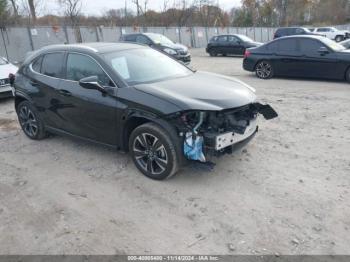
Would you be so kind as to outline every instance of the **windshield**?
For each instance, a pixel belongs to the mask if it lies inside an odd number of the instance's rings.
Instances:
[[[150,82],[160,81],[164,79],[187,76],[193,73],[190,69],[169,57],[168,56],[150,48],[141,48],[139,49],[133,49],[103,54],[105,60],[128,84],[132,85]]]
[[[8,64],[8,63],[4,58],[0,57],[0,65],[4,65]]]
[[[325,37],[322,37],[320,40],[329,47],[333,50],[336,51],[341,51],[346,49],[345,47]]]
[[[247,42],[254,42],[252,39],[244,35],[238,35],[238,36],[242,41]]]
[[[154,43],[159,44],[169,45],[174,44],[172,41],[163,35],[159,34],[155,34],[149,33],[150,34],[146,34]]]

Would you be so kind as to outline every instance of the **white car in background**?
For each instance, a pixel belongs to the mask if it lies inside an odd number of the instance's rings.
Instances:
[[[350,38],[350,32],[346,30],[338,30],[337,28],[331,27],[318,27],[320,28],[315,28],[311,31],[314,33],[318,34],[323,35],[332,40],[335,40],[336,42],[340,42],[348,38]]]
[[[7,59],[3,57],[0,57],[0,98],[13,96],[12,88],[10,84],[11,78],[14,79],[14,75],[17,73],[18,68],[14,65],[10,63],[9,63]]]

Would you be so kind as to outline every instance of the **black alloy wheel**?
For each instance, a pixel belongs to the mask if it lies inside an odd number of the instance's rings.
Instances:
[[[179,159],[174,146],[167,133],[160,127],[152,123],[147,123],[135,129],[132,133],[130,138],[129,145],[133,160],[137,168],[145,175],[153,179],[161,180],[169,177],[176,173],[178,166],[178,159]]]
[[[24,101],[19,104],[17,108],[18,119],[22,129],[26,135],[30,138],[35,140],[39,140],[45,137],[46,133],[45,133],[42,121],[38,118],[37,114],[34,108],[28,101]]]
[[[256,73],[257,77],[261,78],[262,79],[268,79],[272,77],[273,75],[273,68],[269,61],[262,61],[258,63],[256,67]]]

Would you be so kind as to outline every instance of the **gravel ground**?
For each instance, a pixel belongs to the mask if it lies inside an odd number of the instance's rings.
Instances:
[[[63,137],[54,137],[38,142],[27,139],[18,127],[12,99],[0,101],[0,254],[337,254],[350,254],[350,94],[350,84],[341,82],[287,79],[258,80],[253,74],[241,70],[242,57],[208,57],[203,49],[193,50],[193,64],[197,69],[215,72],[237,77],[256,88],[260,99],[271,104],[279,114],[279,118],[269,121],[260,120],[260,132],[250,144],[243,150],[217,160],[217,165],[211,172],[197,166],[189,167],[168,181],[158,182],[146,178],[137,171],[128,155],[99,146]]]

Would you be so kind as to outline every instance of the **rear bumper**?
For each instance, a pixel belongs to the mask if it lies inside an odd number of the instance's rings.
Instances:
[[[255,61],[254,61],[250,59],[246,58],[243,60],[243,64],[242,65],[244,70],[252,72],[255,70]]]

